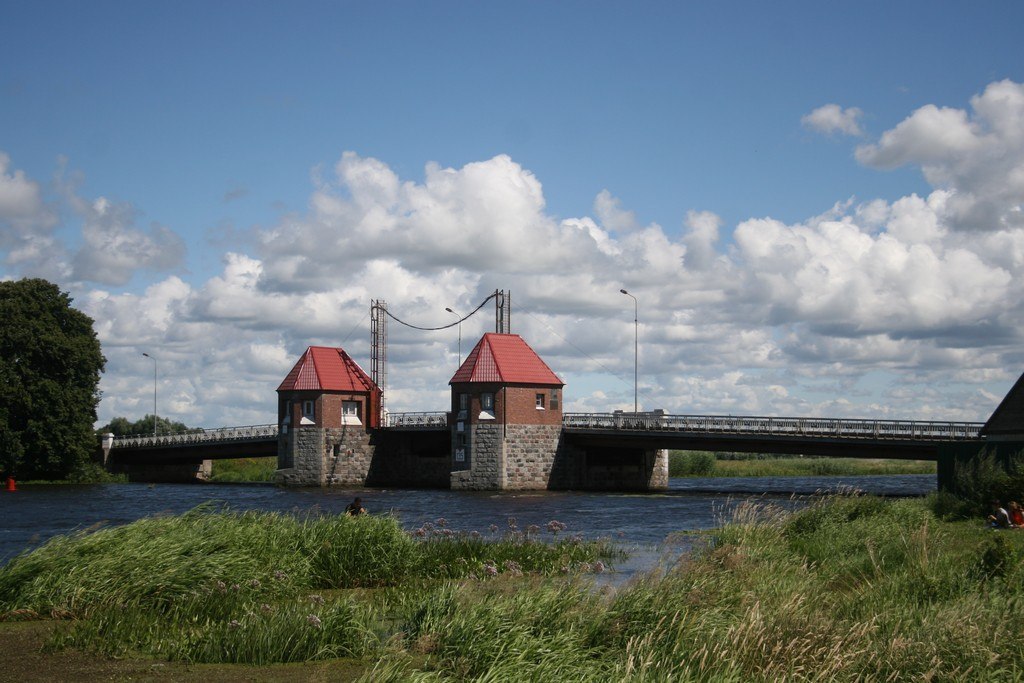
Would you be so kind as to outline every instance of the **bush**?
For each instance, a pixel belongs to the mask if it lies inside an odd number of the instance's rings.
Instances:
[[[928,495],[925,502],[927,506],[938,519],[949,521],[951,520],[966,519],[978,516],[975,504],[949,491],[937,491]]]
[[[714,453],[705,451],[672,451],[670,455],[669,470],[669,477],[680,477],[693,476],[698,477],[713,476],[716,468],[716,457]]]
[[[1024,453],[1020,452],[1003,459],[998,454],[982,450],[976,457],[965,461],[957,460],[954,470],[954,493],[963,501],[956,513],[963,518],[985,516],[990,509],[992,500],[998,500],[1004,503],[1017,497],[1024,488]]]

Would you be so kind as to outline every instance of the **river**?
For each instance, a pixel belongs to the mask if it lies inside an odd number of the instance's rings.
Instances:
[[[671,479],[669,491],[641,493],[542,491],[514,492],[456,492],[445,490],[372,489],[294,489],[263,485],[227,485],[119,484],[22,486],[15,492],[0,491],[0,564],[56,535],[97,525],[120,525],[149,515],[181,513],[207,502],[221,503],[235,510],[261,510],[304,513],[312,510],[338,514],[358,494],[371,514],[394,513],[409,531],[443,517],[449,529],[487,533],[491,524],[504,531],[513,517],[520,530],[534,524],[542,528],[552,519],[568,525],[564,533],[589,539],[608,538],[630,553],[630,559],[617,565],[621,577],[651,565],[659,556],[671,557],[690,548],[698,536],[679,532],[702,531],[719,525],[735,504],[754,496],[788,507],[798,507],[817,493],[853,489],[886,496],[920,496],[935,490],[935,474],[850,477],[702,478]]]

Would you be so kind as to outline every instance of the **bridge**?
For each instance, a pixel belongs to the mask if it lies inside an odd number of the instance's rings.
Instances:
[[[1024,451],[1024,374],[986,422],[849,419],[844,418],[667,414],[663,412],[562,413],[564,383],[522,338],[509,332],[510,298],[498,289],[469,314],[443,327],[419,327],[396,318],[381,299],[371,302],[371,377],[341,348],[309,346],[278,388],[278,424],[195,430],[185,434],[102,439],[102,463],[116,471],[130,472],[137,481],[197,479],[209,473],[211,460],[244,457],[278,457],[277,482],[293,486],[330,485],[434,486],[471,490],[609,487],[616,490],[650,490],[668,487],[668,449],[929,460],[937,461],[940,487],[954,480],[958,463],[976,462],[981,453]],[[494,298],[495,302],[495,332],[484,334],[449,383],[456,412],[388,413],[385,407],[387,319],[415,329],[438,330],[460,324]]]
[[[674,415],[655,411],[648,413],[566,413],[563,418],[563,433],[581,446],[655,449],[660,448],[733,452],[934,460],[938,460],[938,445],[946,443],[982,443],[981,431],[985,423],[828,418]]]
[[[741,416],[673,415],[656,410],[651,412],[567,413],[563,415],[563,431],[566,437],[579,444],[605,447],[654,448],[790,454],[936,460],[936,446],[943,443],[981,443],[984,423],[899,420]],[[279,430],[276,423],[200,430],[171,435],[115,437],[108,448],[120,457],[148,458],[169,462],[276,456]],[[450,430],[448,412],[389,413],[381,430],[418,432]]]

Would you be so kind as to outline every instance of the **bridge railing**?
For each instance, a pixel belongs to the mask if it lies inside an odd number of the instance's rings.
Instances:
[[[243,426],[196,430],[187,433],[150,436],[115,437],[112,447],[120,449],[165,446],[184,446],[215,442],[237,442],[275,438],[278,434],[278,426],[274,424]]]
[[[958,441],[978,439],[984,423],[894,420],[734,416],[670,415],[660,411],[637,413],[620,412],[610,413],[566,413],[563,417],[563,426],[568,429],[643,431],[670,431],[715,434],[733,434],[767,436],[825,437],[858,439]]]
[[[413,412],[387,413],[384,426],[391,428],[407,428],[440,427],[446,428],[448,425],[448,413],[444,411],[435,411],[431,412]]]

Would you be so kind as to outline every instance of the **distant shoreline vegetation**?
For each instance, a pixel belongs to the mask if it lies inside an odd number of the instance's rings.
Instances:
[[[274,474],[277,466],[277,459],[273,457],[262,457],[258,458],[244,458],[224,460],[213,460],[212,465],[212,471],[209,481],[211,483],[261,483],[273,481]]]
[[[669,477],[758,477],[801,476],[852,476],[918,474],[936,474],[936,463],[930,461],[786,456],[754,454],[715,453],[704,451],[670,451]],[[245,458],[234,460],[214,460],[210,483],[271,482],[276,468],[276,460],[272,458]]]
[[[854,476],[920,474],[936,474],[936,463],[931,461],[885,459],[784,456],[769,454],[718,453],[706,451],[684,451],[672,450],[669,455],[669,477],[762,477],[803,476]]]
[[[786,456],[755,454],[716,453],[705,451],[669,451],[669,476],[679,478],[822,476],[854,476],[920,474],[936,474],[936,463],[930,461]],[[221,460],[213,460],[210,483],[272,483],[277,464],[276,457],[259,457]],[[78,479],[51,481],[25,481],[18,484],[65,483],[123,483],[127,481],[123,475],[109,475],[88,480]]]

